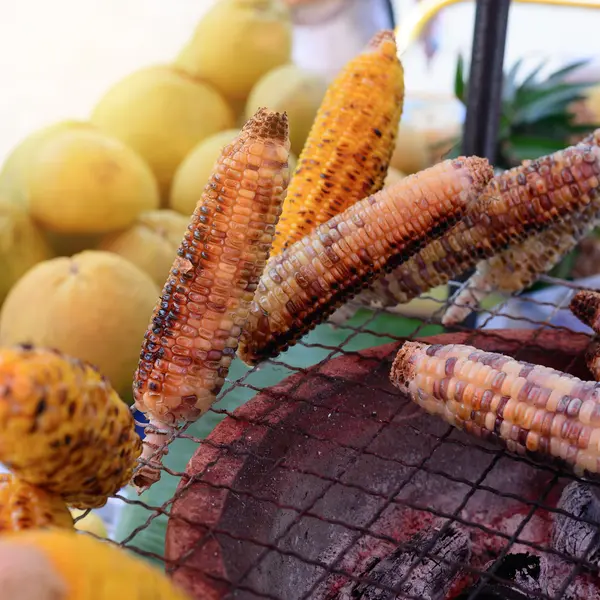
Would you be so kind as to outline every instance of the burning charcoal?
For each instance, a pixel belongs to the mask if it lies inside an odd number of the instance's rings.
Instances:
[[[495,579],[490,578],[484,583],[476,582],[468,589],[463,591],[455,600],[468,600],[477,589],[476,600],[531,600],[531,595],[511,584],[511,582],[533,594],[541,594],[539,579],[541,571],[540,562],[540,557],[529,553],[515,553],[506,555],[494,571]],[[494,565],[495,561],[488,564],[488,571]]]
[[[352,582],[341,590],[337,600],[393,600],[397,598],[417,597],[423,600],[431,600],[443,598],[460,575],[460,569],[454,563],[468,561],[471,553],[470,539],[468,533],[453,523],[440,535],[440,530],[446,521],[440,520],[431,528],[414,536],[406,543],[381,560],[375,558],[360,576],[371,581],[358,583]],[[385,588],[376,586],[369,582],[377,583]],[[428,555],[421,559],[423,553]],[[397,591],[389,591],[389,587]]]
[[[557,506],[572,516],[555,513],[552,537],[552,546],[559,552],[575,558],[584,558],[595,565],[600,567],[600,534],[598,526],[579,520],[583,518],[600,523],[600,501],[590,486],[573,480],[564,490]]]

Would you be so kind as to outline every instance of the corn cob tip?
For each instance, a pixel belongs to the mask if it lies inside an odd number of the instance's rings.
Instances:
[[[424,343],[408,341],[404,343],[398,352],[394,360],[391,370],[390,377],[395,386],[404,392],[408,392],[408,384],[414,377],[414,364],[413,360],[417,352],[424,352],[428,346]]]
[[[287,112],[277,112],[261,106],[255,113],[243,126],[242,132],[252,138],[276,140],[289,144],[288,136],[289,130]]]
[[[581,290],[575,294],[571,300],[569,307],[572,313],[583,323],[596,330],[600,324],[600,292],[589,290]]]
[[[393,30],[380,30],[373,36],[365,48],[365,52],[379,51],[387,46],[394,49],[394,55],[397,51],[396,44],[396,39],[395,34]]]
[[[461,156],[451,162],[456,170],[463,168],[467,170],[471,176],[473,185],[477,187],[485,187],[489,181],[493,178],[494,174],[493,167],[487,159],[476,156],[468,156],[470,157]]]

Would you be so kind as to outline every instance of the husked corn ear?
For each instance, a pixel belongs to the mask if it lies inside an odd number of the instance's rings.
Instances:
[[[394,147],[403,105],[404,93],[404,77],[402,65],[398,59],[394,33],[386,30],[376,34],[362,53],[349,62],[328,88],[300,157],[290,184],[276,231],[272,255],[278,254],[319,225],[354,203],[380,190],[383,186]]]
[[[141,452],[141,441],[135,430],[135,424],[129,409],[103,376],[91,365],[53,350],[24,346],[0,349],[0,461],[21,480],[61,496],[66,503],[76,508],[94,508],[103,506],[107,500],[129,481],[137,459]]]
[[[192,600],[184,591],[179,589],[164,573],[132,553],[106,541],[101,541],[87,534],[80,534],[69,531],[56,529],[38,531],[34,530],[0,537],[0,586],[3,598],[14,600]]]
[[[581,212],[592,203],[599,207],[600,148],[582,143],[577,145],[519,166],[494,177],[478,202],[471,207],[463,220],[439,239],[434,240],[408,261],[375,282],[357,298],[357,302],[369,304],[377,301],[385,306],[394,306],[405,303],[435,287],[443,284],[469,270],[480,260],[492,256],[512,243],[519,243],[529,236],[550,226],[569,214]]]
[[[13,531],[54,527],[73,529],[74,525],[72,516],[64,501],[58,496],[26,483],[9,474],[1,473],[0,478],[0,534]]]
[[[329,316],[341,303],[350,298],[382,272],[409,258],[427,240],[441,233],[459,219],[468,204],[476,199],[492,175],[492,169],[487,160],[475,157],[448,160],[407,178],[353,205],[268,262],[253,301],[248,322],[241,338],[238,353],[243,362],[251,364],[276,355]]]
[[[600,473],[600,385],[594,382],[587,382],[548,367],[517,361],[501,354],[486,352],[464,345],[431,345],[415,342],[406,342],[398,352],[391,371],[391,382],[428,412],[439,416],[455,427],[482,439],[497,442],[516,454],[530,454],[538,458],[557,461],[568,466],[578,475]]]
[[[511,293],[520,291],[530,286],[543,274],[549,271],[567,254],[576,247],[580,240],[591,232],[598,223],[598,208],[594,207],[594,213],[588,210],[565,218],[548,229],[533,235],[522,242],[508,247],[503,251],[478,264],[474,273],[453,299],[442,320],[444,326],[450,326],[461,322],[468,317],[484,298],[493,292]]]
[[[211,406],[222,386],[236,351],[239,337],[248,317],[249,307],[271,248],[274,231],[289,178],[288,165],[289,147],[287,115],[260,108],[233,142],[224,148],[192,217],[143,341],[139,365],[134,377],[134,396],[136,407],[148,415],[150,423],[144,445],[143,459],[147,460],[164,442],[164,434],[153,432],[156,427],[194,421]],[[160,474],[156,464],[135,474],[134,482],[141,490],[155,482]]]
[[[589,290],[581,290],[574,295],[570,303],[570,310],[581,322],[593,329],[596,334],[600,334],[600,292]],[[600,344],[595,343],[590,346],[586,355],[587,364],[596,381],[600,381]]]

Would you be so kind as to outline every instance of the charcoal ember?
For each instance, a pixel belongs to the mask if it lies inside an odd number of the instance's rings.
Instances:
[[[557,506],[571,516],[559,513],[554,514],[551,542],[554,549],[562,554],[578,559],[584,559],[600,568],[600,533],[598,525],[600,525],[600,501],[591,486],[575,481],[565,487]],[[599,523],[597,525],[581,520],[582,518]]]
[[[337,596],[337,600],[391,600],[416,597],[422,600],[436,600],[444,597],[453,584],[461,575],[461,569],[455,563],[466,563],[471,557],[471,543],[468,533],[459,526],[453,523],[445,527],[446,520],[438,520],[429,528],[416,534],[410,539],[384,558],[372,560],[359,576],[370,581],[358,582],[351,582],[343,587]]]
[[[534,554],[526,553],[514,553],[505,555],[497,566],[491,571],[497,561],[492,561],[486,566],[487,570],[493,572],[494,578],[490,577],[483,578],[474,583],[469,589],[464,590],[454,600],[468,600],[477,591],[474,597],[478,600],[530,600],[532,596],[541,594],[540,578],[542,569],[540,557]]]

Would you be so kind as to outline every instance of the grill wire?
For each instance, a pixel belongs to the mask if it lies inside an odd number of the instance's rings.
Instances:
[[[458,567],[479,581],[468,600],[480,597],[479,591],[488,581],[504,581],[495,574],[502,560],[516,544],[538,552],[560,556],[571,568],[554,597],[520,588],[527,597],[562,599],[568,587],[583,570],[597,572],[597,566],[582,558],[576,558],[519,536],[538,511],[565,515],[575,520],[597,526],[598,522],[574,515],[545,502],[559,479],[578,480],[575,476],[551,466],[531,462],[529,458],[508,454],[503,450],[481,445],[475,437],[466,446],[489,455],[489,464],[474,482],[436,468],[435,454],[452,444],[465,445],[464,441],[452,439],[452,427],[448,425],[442,435],[416,429],[410,423],[394,422],[394,416],[384,420],[374,413],[369,417],[376,426],[375,432],[367,442],[359,445],[321,438],[312,431],[289,431],[307,438],[323,441],[353,453],[353,459],[333,477],[314,469],[302,469],[286,464],[285,456],[276,461],[268,455],[257,455],[245,448],[243,436],[232,444],[220,444],[208,439],[198,439],[187,433],[187,425],[181,428],[166,441],[167,446],[176,438],[184,438],[219,452],[202,472],[190,477],[163,467],[164,471],[180,479],[184,477],[185,484],[161,506],[151,506],[141,500],[119,494],[118,501],[143,507],[149,514],[146,522],[131,532],[120,544],[136,553],[161,561],[169,573],[186,563],[186,559],[204,545],[222,537],[254,545],[261,551],[241,576],[231,581],[212,572],[202,572],[203,577],[227,584],[230,591],[223,597],[229,598],[242,591],[250,597],[289,600],[248,584],[249,575],[258,568],[271,553],[290,557],[307,565],[320,568],[322,573],[308,590],[296,598],[304,600],[314,597],[315,590],[331,575],[341,576],[348,581],[367,583],[398,598],[422,598],[396,592],[424,557]],[[174,502],[190,486],[199,482],[210,487],[217,494],[225,490],[239,498],[250,498],[273,504],[278,511],[290,511],[295,514],[284,529],[267,542],[251,535],[245,537],[207,523],[191,523],[206,528],[206,532],[190,552],[174,563],[157,554],[147,552],[136,546],[136,538],[158,515],[169,516]],[[393,588],[343,569],[341,563],[363,535],[398,545],[399,540],[372,530],[372,526],[388,507],[397,504],[447,520],[444,525],[418,555],[401,582]],[[323,490],[306,504],[279,504],[246,484],[241,490],[205,477],[223,459],[231,456],[241,458],[249,456],[277,468],[316,478],[323,482]],[[327,352],[327,356],[312,367],[302,368],[286,362],[286,354],[265,362],[285,369],[290,374],[308,372],[325,380],[330,376],[318,372],[332,357],[355,356],[361,361],[374,361],[348,346],[361,334],[369,334],[377,340],[376,345],[392,342],[402,342],[419,337],[427,326],[437,325],[450,300],[442,301],[426,295],[421,296],[439,304],[439,308],[427,319],[409,318],[415,322],[414,329],[408,337],[398,337],[369,328],[385,310],[373,310],[358,327],[347,324],[335,326],[347,336],[337,347],[303,341],[298,344]],[[494,331],[482,329],[493,317],[504,316],[508,301],[533,305],[550,311],[543,321],[526,317],[515,319],[513,327],[534,329],[526,345],[511,354],[520,361],[526,349],[536,347],[536,340],[542,331],[554,331],[557,335],[576,333],[568,327],[550,323],[560,311],[568,311],[568,303],[575,291],[583,288],[572,282],[545,276],[540,280],[560,290],[560,302],[553,303],[526,296],[512,296],[493,308],[478,311],[479,327],[473,330],[461,326],[453,327],[451,331],[468,331],[481,340],[483,336],[497,336]],[[492,567],[485,572],[470,565],[432,554],[432,549],[451,524],[459,524],[468,531],[479,531],[502,539],[504,544]],[[280,542],[304,518],[316,519],[346,529],[350,540],[333,560],[326,563],[281,546]],[[461,512],[477,490],[522,503],[527,512],[512,535],[462,517]],[[398,497],[402,489],[421,471],[467,487],[467,491],[455,511],[448,513]],[[484,483],[486,476],[503,460],[524,462],[551,475],[548,485],[533,501],[513,492],[496,489]],[[361,526],[344,520],[325,517],[315,510],[315,505],[334,486],[348,487],[360,494],[383,503],[367,523]],[[381,493],[355,482],[344,481],[344,472],[364,456],[376,458],[409,470],[409,475],[390,493]],[[390,427],[405,427],[434,442],[431,451],[415,464],[396,458],[380,455],[369,447]],[[262,363],[235,380],[229,379],[211,411],[234,420],[246,419],[220,407],[224,399],[238,387],[258,393],[269,393],[249,381]],[[274,411],[299,386],[297,382],[285,395],[278,392],[270,410]],[[373,386],[352,381],[358,392],[373,391]],[[397,412],[405,409],[409,401],[399,396]],[[264,427],[286,427],[268,424],[261,413],[260,425]],[[331,410],[344,414],[343,402]],[[588,552],[598,543],[597,535],[590,542]],[[574,359],[562,369],[567,372],[573,367]],[[402,311],[397,309],[393,314],[402,317]],[[597,490],[599,485],[585,480]],[[512,587],[519,589],[519,585],[511,582]],[[471,343],[471,335],[464,343]]]

